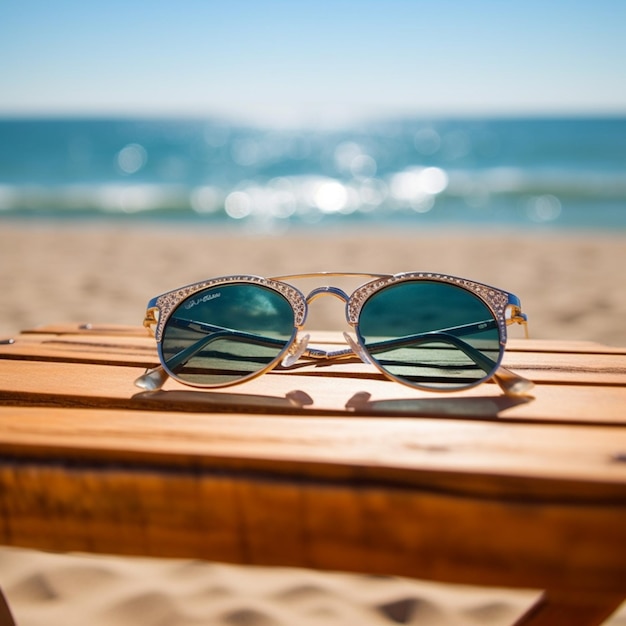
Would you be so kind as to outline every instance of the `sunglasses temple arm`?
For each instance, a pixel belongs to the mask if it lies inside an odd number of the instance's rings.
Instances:
[[[284,341],[276,339],[216,326],[195,322],[181,323],[183,320],[176,320],[177,327],[188,328],[193,325],[205,332],[213,333],[197,341],[168,360],[168,367],[174,371],[182,366],[214,340],[225,337],[235,340],[267,346],[284,346]],[[169,376],[161,365],[147,371],[135,381],[135,385],[146,390],[153,390],[160,389]]]
[[[494,373],[493,378],[504,393],[509,396],[518,397],[527,396],[532,388],[534,387],[534,383],[531,381],[502,366]]]
[[[226,336],[245,341],[249,341],[261,345],[265,345],[269,347],[281,346],[285,343],[283,340],[256,334],[239,331],[230,328],[192,320],[187,320],[176,318],[172,318],[168,323],[183,329],[191,328],[208,334],[206,338],[201,339],[198,343],[205,341],[207,339],[211,340]]]
[[[359,344],[347,338],[350,336],[345,333],[343,333],[352,348],[348,348],[335,351],[325,351],[320,349],[312,348],[307,351],[304,356],[319,359],[325,358],[332,359],[338,359],[352,357],[356,354],[361,357],[364,361],[369,362]],[[383,351],[390,347],[394,347],[414,344],[415,340],[424,337],[432,338],[432,334],[425,334],[412,335],[376,343],[368,346],[368,350],[372,352],[377,351]],[[486,330],[495,327],[496,323],[492,320],[486,320],[485,322],[481,322],[443,329],[437,332],[449,335],[459,336],[475,332],[478,330]]]
[[[443,331],[439,331],[393,339],[368,345],[367,350],[372,353],[386,351],[391,347],[410,346],[418,346],[425,343],[440,342],[450,344],[457,348],[467,356],[479,367],[487,373],[493,370],[497,363],[469,344],[456,336]]]
[[[162,366],[158,366],[152,369],[148,369],[139,377],[134,382],[135,386],[136,386],[147,391],[155,391],[160,389],[169,377],[169,375]]]
[[[437,332],[409,336],[372,344],[367,348],[371,352],[385,351],[390,347],[406,345],[415,345],[436,340],[451,344],[458,348],[486,373],[491,372],[497,363],[466,342],[458,338],[457,334],[467,334],[474,331],[496,326],[494,321],[486,321],[452,328]],[[525,395],[534,387],[534,383],[504,367],[500,366],[492,377],[505,394],[511,396],[521,396]]]
[[[286,342],[283,340],[245,332],[218,326],[210,325],[204,323],[192,322],[181,324],[181,320],[177,320],[176,325],[181,328],[188,328],[192,326],[203,332],[211,333],[192,344],[167,361],[173,370],[174,369],[183,365],[191,358],[200,352],[208,345],[214,341],[224,338],[238,341],[251,343],[268,347],[284,347]]]

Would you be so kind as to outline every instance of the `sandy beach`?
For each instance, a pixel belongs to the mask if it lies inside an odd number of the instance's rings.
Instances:
[[[622,235],[587,233],[436,230],[430,231],[295,231],[281,234],[259,233],[246,229],[110,223],[71,224],[2,222],[0,228],[0,339],[41,324],[74,322],[141,324],[148,299],[167,290],[210,277],[238,273],[272,275],[312,271],[391,272],[426,270],[472,278],[518,294],[528,315],[531,337],[588,340],[626,346],[624,271],[626,264],[626,238]],[[229,626],[428,624],[433,626],[510,624],[532,601],[537,592],[451,586],[413,580],[284,569],[249,568],[188,561],[48,554],[4,547],[0,551],[0,582],[20,626],[81,625],[187,626],[205,624]],[[309,326],[342,329],[346,323],[340,302],[330,299],[314,303]],[[608,622],[611,626],[626,625],[625,606]]]
[[[134,223],[68,224],[64,226],[42,223],[0,223],[0,289],[11,296],[0,299],[0,336],[7,336],[26,328],[54,322],[76,322],[141,324],[148,299],[168,290],[211,277],[240,273],[268,276],[317,271],[374,272],[433,271],[471,278],[518,294],[529,319],[529,329],[533,338],[584,339],[615,345],[626,345],[626,325],[622,322],[626,307],[626,293],[622,287],[626,255],[626,238],[622,235],[536,231],[506,231],[454,230],[408,231],[352,229],[344,231],[298,230],[284,234],[259,234],[247,228],[173,225],[147,226]],[[310,327],[345,329],[345,317],[340,303],[320,300],[311,307]]]

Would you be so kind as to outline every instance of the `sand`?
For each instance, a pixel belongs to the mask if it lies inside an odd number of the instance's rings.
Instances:
[[[88,223],[74,224],[0,222],[0,339],[24,329],[53,322],[76,322],[140,324],[149,297],[204,278],[235,273],[270,275],[327,270],[383,272],[426,270],[472,278],[517,293],[529,318],[531,336],[536,338],[581,339],[626,346],[626,292],[623,275],[626,264],[626,236],[618,234],[452,230],[440,231],[302,230],[279,234],[236,228],[186,227],[178,225],[144,226],[137,224]],[[122,626],[181,626],[206,624],[230,626],[427,624],[434,625],[508,625],[531,603],[537,592],[462,587],[402,579],[276,568],[252,568],[188,561],[49,554],[4,547],[0,551],[0,581],[19,626],[57,625]],[[310,327],[346,328],[342,305],[334,298],[312,304]],[[611,626],[626,625],[626,605],[608,622]]]
[[[173,288],[211,277],[237,273],[270,275],[327,270],[385,272],[423,270],[446,273],[482,281],[518,294],[529,319],[531,336],[536,338],[585,339],[626,346],[626,293],[623,276],[626,266],[626,235],[582,233],[566,235],[540,231],[533,233],[462,231],[383,231],[353,230],[351,235],[341,230],[330,234],[319,231],[260,235],[245,229],[186,228],[181,226],[144,227],[134,224],[113,226],[105,224],[55,226],[51,224],[23,225],[0,222],[0,292],[9,295],[0,299],[0,336],[10,335],[22,329],[52,322],[83,322],[141,324],[148,299]],[[311,327],[345,329],[345,320],[341,303],[322,299],[311,307]]]

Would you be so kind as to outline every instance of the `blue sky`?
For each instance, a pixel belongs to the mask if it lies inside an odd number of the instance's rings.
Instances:
[[[273,125],[324,124],[397,115],[626,114],[626,0],[527,0],[523,2],[500,0],[328,0],[304,1],[204,0],[154,1],[2,0],[0,7],[0,115],[48,114],[87,115],[216,115]]]

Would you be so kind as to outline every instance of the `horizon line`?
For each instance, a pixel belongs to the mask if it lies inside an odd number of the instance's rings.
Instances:
[[[437,121],[464,120],[510,120],[599,119],[619,119],[626,118],[626,106],[625,108],[587,109],[549,109],[517,110],[425,111],[386,113],[356,116],[352,119],[335,119],[291,121],[270,121],[261,117],[225,114],[220,112],[135,110],[61,110],[57,109],[34,111],[0,110],[0,121],[68,120],[78,120],[126,121],[130,120],[197,121],[218,122],[232,126],[262,128],[274,130],[328,130],[389,123],[395,123],[412,120]]]

